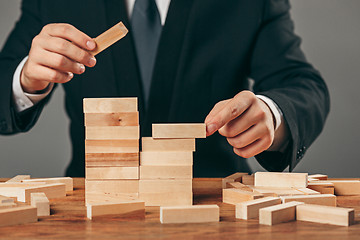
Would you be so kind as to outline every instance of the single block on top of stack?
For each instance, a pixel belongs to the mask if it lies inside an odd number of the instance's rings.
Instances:
[[[206,132],[205,124],[153,124],[153,137],[146,137],[142,138],[142,151],[140,154],[140,170],[139,193],[139,198],[145,202],[146,206],[169,206],[192,205],[193,199],[192,187],[193,167],[193,153],[195,150],[195,138],[206,138]]]
[[[137,98],[85,98],[83,104],[84,104],[85,138],[86,185],[86,203],[93,202],[100,202],[109,201],[117,199],[137,199],[139,187],[139,129],[139,118]]]

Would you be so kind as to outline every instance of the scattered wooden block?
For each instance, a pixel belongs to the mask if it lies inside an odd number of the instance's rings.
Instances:
[[[339,196],[354,195],[360,195],[360,181],[356,180],[332,180],[328,181],[317,181],[317,183],[324,182],[329,183],[333,183],[334,185],[334,191],[335,195]]]
[[[192,179],[165,179],[161,180],[140,180],[139,183],[139,190],[140,194],[143,193],[160,193],[181,192],[192,192]]]
[[[281,204],[281,199],[277,197],[263,197],[265,198],[254,199],[256,200],[247,201],[236,204],[236,218],[246,220],[259,217],[259,209],[279,204]]]
[[[18,205],[15,203],[3,203],[1,204],[0,205],[0,209],[2,209],[15,207]]]
[[[219,222],[219,207],[216,205],[196,205],[194,206],[179,206],[175,207],[171,206],[167,207],[160,207],[160,223],[191,223],[214,222]]]
[[[14,203],[14,199],[12,198],[0,195],[0,204]]]
[[[97,127],[89,126],[90,127],[86,127],[85,131],[86,139],[89,140],[114,140],[133,139],[139,139],[140,135],[139,126],[101,126]]]
[[[335,195],[327,194],[321,194],[317,195],[309,195],[289,196],[282,196],[281,199],[283,203],[291,202],[294,201],[299,202],[303,202],[307,204],[312,204],[328,206],[332,206],[336,207],[336,197]]]
[[[122,22],[119,22],[119,23],[115,25],[94,39],[96,43],[96,47],[94,50],[90,51],[91,54],[95,56],[96,55],[104,50],[124,37],[125,37],[128,32],[127,28],[125,26]]]
[[[117,167],[115,166],[122,167],[135,167],[139,166],[139,153],[137,152],[135,153],[85,153],[85,159],[86,167]]]
[[[85,180],[85,191],[88,192],[96,193],[115,196],[119,194],[120,195],[128,193],[132,194],[140,192],[139,191],[139,181],[135,180]]]
[[[306,195],[319,195],[320,193],[320,192],[313,190],[309,188],[297,188],[295,189],[301,192]]]
[[[318,192],[321,194],[334,194],[334,184],[330,182],[322,182],[316,181],[318,182],[309,182],[308,184],[308,188]]]
[[[104,154],[105,153],[138,153],[139,151],[139,140],[136,139],[132,140],[126,140],[122,139],[124,140],[85,140],[85,152],[88,153],[100,153]]]
[[[85,113],[84,116],[85,126],[134,126],[138,126],[139,124],[139,113],[137,112],[124,112],[122,113]]]
[[[46,193],[31,193],[31,206],[36,207],[37,209],[37,216],[49,216],[50,214],[50,204],[48,199],[45,194]]]
[[[139,195],[139,199],[143,200],[145,202],[145,206],[183,206],[192,205],[193,203],[193,195],[191,191],[184,191],[184,192],[176,190],[172,189],[174,190],[172,190],[168,192],[140,192]]]
[[[253,189],[253,190],[265,195],[268,196],[278,197],[283,196],[302,195],[304,195],[304,192],[299,191],[298,189],[293,188],[289,188],[271,187],[261,187],[249,186],[249,188]]]
[[[328,178],[328,176],[323,174],[311,174],[313,175],[308,175],[309,182],[311,180],[317,179],[318,180],[327,180]]]
[[[296,207],[305,203],[297,202],[288,202],[290,203],[286,203],[268,207],[263,208],[259,210],[259,224],[269,225],[273,225],[285,222],[295,221],[296,219]]]
[[[38,218],[37,217],[37,209],[31,206],[22,206],[20,207],[15,207],[3,209],[0,210],[0,226],[8,226],[22,224],[28,223],[37,222]]]
[[[289,187],[306,188],[308,183],[308,178],[307,180],[308,174],[306,173],[290,173],[270,172],[256,172],[255,175],[255,186],[270,187]]]
[[[296,219],[302,221],[307,221],[312,222],[329,224],[343,226],[347,226],[351,225],[355,223],[355,214],[354,209],[337,207],[323,206],[308,204],[298,205],[296,209]]]
[[[143,166],[192,166],[193,164],[193,153],[192,151],[188,151],[186,152],[141,152],[140,155],[140,165]]]
[[[198,179],[193,179],[192,187],[194,192],[197,194],[204,194],[208,195],[210,194],[221,195],[222,193],[222,183],[221,179],[213,178],[196,178]]]
[[[86,179],[89,180],[101,180],[107,179],[105,180],[126,179],[139,179],[139,167],[86,167]]]
[[[152,132],[153,138],[183,138],[187,139],[200,138],[206,138],[206,125],[203,123],[196,123],[192,124],[152,124]]]
[[[223,202],[226,203],[235,205],[236,204],[242,202],[256,199],[264,197],[264,195],[257,193],[242,190],[240,189],[230,188],[228,189],[223,189]]]
[[[248,186],[243,184],[239,182],[227,182],[226,184],[226,188],[235,188],[240,189],[245,191],[254,192],[254,190],[249,187]]]
[[[238,172],[236,173],[235,173],[222,179],[222,188],[226,188],[227,184],[227,183],[234,182],[241,182],[242,178],[242,176],[247,175],[248,175],[248,173],[244,173]]]
[[[30,179],[31,176],[29,175],[18,175],[6,181],[6,183],[12,183],[21,182],[21,181],[26,179]]]
[[[140,166],[140,179],[192,179],[192,166]]]
[[[138,102],[137,98],[84,98],[83,101],[83,107],[84,113],[114,113],[133,112],[137,112],[138,110]]]
[[[53,178],[41,178],[24,180],[21,182],[28,183],[37,183],[35,182],[48,184],[57,183],[61,183],[65,184],[66,190],[68,192],[72,192],[73,190],[73,179],[70,177],[57,177]]]
[[[243,175],[242,178],[242,183],[245,185],[254,185],[255,183],[255,179],[254,175]]]
[[[172,151],[180,152],[184,151],[185,152],[191,151],[195,151],[195,139],[154,139],[150,137],[142,137],[142,152],[152,151],[156,152],[161,151],[174,152]]]
[[[94,217],[105,216],[113,216],[124,215],[124,214],[128,215],[129,213],[134,214],[140,214],[144,216],[145,216],[145,204],[143,201],[137,200],[133,200],[135,201],[121,201],[111,202],[93,203],[89,203],[86,205],[87,209],[87,218],[89,219],[93,219]]]

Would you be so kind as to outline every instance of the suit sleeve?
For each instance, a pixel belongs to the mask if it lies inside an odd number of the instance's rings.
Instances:
[[[290,6],[288,0],[265,0],[263,16],[252,54],[250,76],[254,81],[254,92],[271,98],[279,107],[283,113],[285,121],[290,132],[289,146],[284,153],[276,152],[264,152],[256,156],[257,160],[263,167],[269,171],[283,171],[288,165],[292,171],[302,158],[309,147],[321,132],[330,108],[330,103],[328,90],[326,85],[319,72],[309,64],[300,48],[301,39],[295,35],[293,23],[289,15]]]
[[[12,89],[13,76],[18,65],[28,54],[31,46],[32,40],[41,30],[43,26],[41,19],[39,2],[34,0],[24,0],[21,7],[22,13],[20,18],[8,38],[0,54],[0,134],[11,134],[28,131],[36,122],[42,110],[44,105],[48,100],[50,96],[46,97],[45,99],[35,106],[20,113],[17,113],[13,102]]]

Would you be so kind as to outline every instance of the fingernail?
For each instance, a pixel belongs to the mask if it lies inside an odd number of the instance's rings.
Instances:
[[[79,72],[81,73],[85,72],[85,66],[82,64],[78,64],[79,66]]]
[[[211,124],[207,126],[207,133],[210,134],[214,133],[217,129],[216,125],[215,124]]]
[[[96,60],[95,57],[91,57],[89,60],[89,64],[90,66],[94,66],[96,64]]]
[[[68,80],[71,80],[73,77],[74,76],[72,72],[68,72]]]
[[[93,50],[96,46],[95,42],[93,41],[87,41],[86,44],[89,50]]]

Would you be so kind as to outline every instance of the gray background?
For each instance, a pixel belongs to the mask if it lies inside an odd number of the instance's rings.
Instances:
[[[331,96],[331,111],[324,131],[308,151],[305,157],[296,168],[295,172],[325,173],[332,177],[359,177],[360,162],[357,154],[360,132],[359,122],[360,112],[358,90],[360,86],[358,74],[360,67],[360,15],[358,11],[360,7],[360,0],[291,0],[292,6],[292,16],[295,22],[295,30],[303,39],[302,47],[311,63],[320,70],[328,85]],[[37,177],[62,176],[69,161],[71,148],[68,133],[69,122],[64,111],[64,94],[62,89],[58,88],[51,101],[44,111],[37,125],[28,133],[12,136],[0,136],[0,177],[11,177],[17,174],[27,173]],[[20,0],[0,0],[0,46],[2,47],[8,34],[14,25],[20,14]],[[262,169],[254,159],[248,159],[254,171]]]

